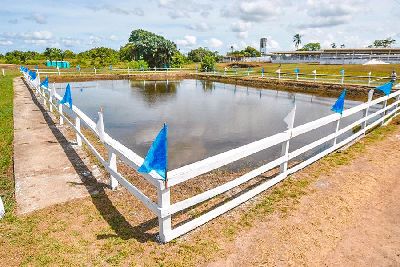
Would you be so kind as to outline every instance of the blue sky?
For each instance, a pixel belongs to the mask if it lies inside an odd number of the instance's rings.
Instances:
[[[21,1],[1,0],[0,13],[0,54],[16,49],[42,51],[47,47],[57,47],[78,52],[94,47],[104,46],[117,49],[126,43],[132,30],[142,28],[162,35],[176,43],[183,53],[200,46],[226,53],[232,45],[238,49],[251,45],[258,48],[260,37],[268,37],[269,51],[293,49],[292,37],[296,33],[303,34],[303,43],[320,41],[323,47],[328,47],[333,42],[351,47],[363,47],[371,43],[376,39],[391,37],[399,41],[395,46],[400,45],[400,0],[373,0],[369,1],[353,0],[342,1],[332,0],[299,0],[295,1],[283,0],[242,0],[218,1],[183,0],[113,1],[109,0],[99,1],[85,0],[59,1],[51,0]]]

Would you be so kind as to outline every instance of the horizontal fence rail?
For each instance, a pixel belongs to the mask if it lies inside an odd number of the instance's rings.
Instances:
[[[68,123],[76,134],[78,145],[85,144],[110,174],[110,186],[113,190],[119,185],[124,187],[158,217],[159,225],[159,237],[162,242],[168,242],[198,227],[254,197],[283,180],[289,175],[298,171],[330,153],[363,137],[369,131],[378,126],[383,125],[397,115],[400,108],[400,90],[372,100],[372,94],[369,95],[368,101],[345,110],[342,115],[335,113],[248,144],[176,169],[168,172],[168,187],[166,187],[160,176],[154,172],[142,176],[157,189],[157,202],[154,201],[137,187],[130,182],[118,171],[116,161],[120,160],[136,171],[143,164],[144,159],[107,134],[98,130],[95,122],[74,105],[71,110],[72,118],[64,113],[63,108],[71,108],[60,103],[61,96],[56,93],[48,88],[40,86],[40,75],[33,82],[27,73],[24,73],[25,80],[28,85],[42,100],[45,106],[49,105],[50,111],[56,112],[60,115],[59,124]],[[282,152],[279,157],[242,175],[235,179],[193,196],[171,204],[170,189],[177,185],[252,155],[261,151],[265,151],[276,145],[282,146]],[[199,216],[172,229],[172,216],[229,191],[275,168],[279,168],[279,172],[276,176],[261,183],[247,191],[243,192],[234,198]],[[336,124],[336,130],[319,139],[290,152],[290,144],[294,137],[305,135],[330,124]],[[81,123],[103,142],[108,152],[108,159],[104,158],[81,131]],[[304,160],[288,164],[292,160],[326,143],[331,144],[321,151]],[[340,127],[340,123],[343,118],[349,117],[362,112],[362,117],[353,121],[344,127]],[[358,132],[353,130],[359,126]],[[345,137],[339,142],[340,137]]]

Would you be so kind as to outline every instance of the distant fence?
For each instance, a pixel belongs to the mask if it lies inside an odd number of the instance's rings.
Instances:
[[[174,73],[186,71],[192,71],[195,69],[185,68],[152,68],[134,69],[129,67],[127,68],[84,68],[78,69],[74,68],[66,69],[53,68],[39,69],[35,69],[37,73],[49,75],[91,75],[112,74],[129,75],[149,73]]]
[[[238,77],[243,77],[256,78],[269,79],[281,81],[307,81],[323,83],[344,84],[362,85],[371,86],[376,86],[391,80],[391,76],[376,76],[371,73],[366,73],[366,75],[358,75],[334,74],[329,74],[319,73],[317,68],[315,72],[308,73],[304,72],[295,73],[292,69],[291,71],[287,70],[265,71],[263,72],[259,70],[256,71],[249,68],[247,69],[239,68],[235,69],[233,68],[222,71],[217,71],[201,72],[204,74],[211,76]]]
[[[96,123],[74,105],[71,111],[73,116],[72,120],[62,111],[64,107],[70,108],[59,103],[61,96],[48,89],[39,86],[40,76],[33,82],[25,75],[26,82],[39,96],[45,104],[49,103],[50,111],[58,112],[60,116],[60,124],[67,122],[75,132],[78,145],[85,143],[91,151],[110,174],[110,185],[113,189],[119,184],[124,187],[137,198],[158,217],[159,227],[159,237],[162,242],[168,242],[196,228],[238,206],[278,183],[291,174],[307,166],[321,158],[363,136],[373,128],[384,124],[398,114],[400,99],[400,90],[389,95],[373,99],[373,90],[369,93],[368,101],[344,111],[342,115],[335,113],[248,144],[182,167],[168,171],[168,188],[155,171],[142,176],[157,189],[157,203],[125,178],[117,169],[117,157],[136,171],[143,164],[144,159],[105,133],[97,131]],[[170,194],[173,187],[196,177],[277,145],[281,146],[282,152],[279,157],[235,179],[191,197],[171,204]],[[231,199],[199,216],[172,229],[172,216],[236,188],[272,169],[279,167],[279,174],[271,179],[266,180],[249,190],[245,190]],[[313,131],[332,123],[335,125],[335,130],[324,137],[291,151],[290,146],[292,139],[301,135],[309,135]],[[108,159],[103,158],[81,131],[81,122],[83,122],[89,130],[102,140],[108,151]],[[294,161],[295,158],[324,144],[329,144],[316,154],[302,161]],[[339,124],[343,118],[350,117],[362,113],[362,117],[343,127]],[[103,114],[99,113],[100,120]]]

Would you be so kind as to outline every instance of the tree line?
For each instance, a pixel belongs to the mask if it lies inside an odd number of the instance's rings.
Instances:
[[[122,65],[133,68],[164,67],[180,67],[191,62],[200,63],[200,68],[211,70],[216,62],[222,57],[217,51],[212,51],[206,48],[201,47],[191,50],[186,56],[179,51],[175,43],[161,36],[145,30],[139,29],[131,32],[128,42],[118,50],[104,47],[98,47],[78,53],[68,50],[64,50],[57,48],[46,48],[42,53],[33,51],[20,51],[16,50],[0,55],[0,61],[11,64],[27,64],[36,65],[43,64],[46,60],[55,61],[61,61],[68,60],[73,65],[83,67],[106,67],[110,65]]]
[[[299,48],[302,42],[302,38],[303,36],[299,34],[295,34],[293,37],[293,42],[297,51],[317,51],[321,49],[321,46],[319,42],[309,43],[305,44],[303,47]],[[385,39],[380,40],[380,39],[374,41],[371,45],[367,46],[367,48],[391,48],[396,42],[397,41],[390,37]],[[337,44],[334,41],[331,45],[331,48],[338,48]],[[339,48],[345,48],[345,44],[341,44]]]

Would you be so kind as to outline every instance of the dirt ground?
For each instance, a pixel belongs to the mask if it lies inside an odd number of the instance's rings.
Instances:
[[[354,160],[349,164],[322,175],[317,181],[312,184],[312,193],[302,197],[295,211],[291,212],[284,217],[276,215],[262,222],[236,238],[232,243],[226,244],[224,250],[229,251],[226,257],[210,264],[207,266],[262,266],[287,265],[296,266],[300,265],[319,266],[400,266],[400,202],[398,197],[400,193],[400,170],[399,166],[400,150],[400,128],[386,139],[370,147],[358,158]]]

